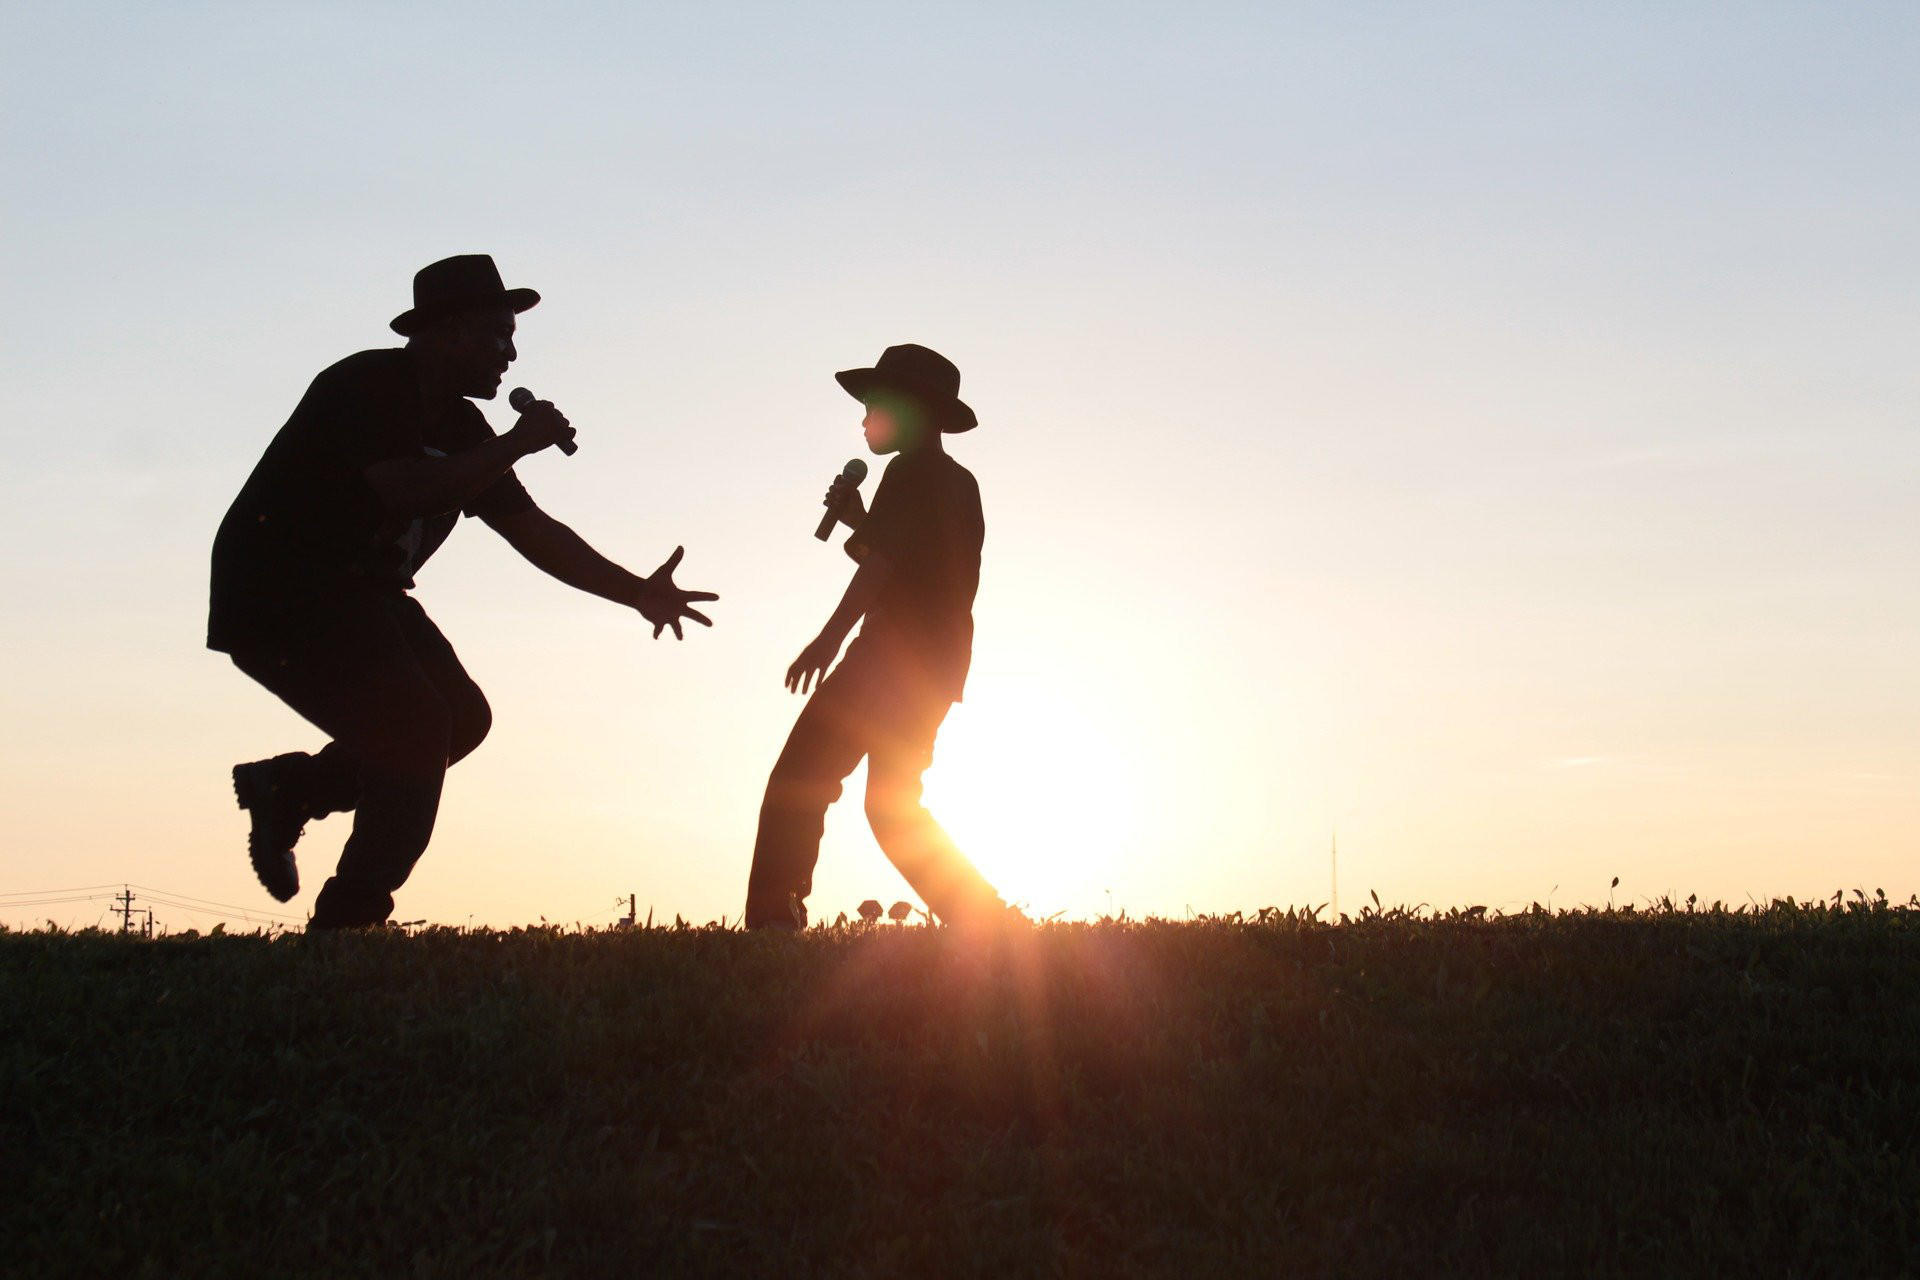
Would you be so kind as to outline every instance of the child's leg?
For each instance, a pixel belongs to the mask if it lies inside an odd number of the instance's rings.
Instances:
[[[913,707],[897,706],[884,731],[876,735],[868,756],[867,817],[879,845],[915,891],[940,919],[953,924],[998,917],[1006,908],[997,893],[922,804],[922,773],[932,764],[933,744],[949,705],[943,702]]]
[[[868,734],[856,683],[837,670],[818,687],[801,712],[768,781],[760,817],[745,911],[747,929],[805,927],[804,900],[809,895],[827,808],[840,796],[843,782],[867,752]]]

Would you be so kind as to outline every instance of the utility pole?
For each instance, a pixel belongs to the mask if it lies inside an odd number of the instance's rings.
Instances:
[[[618,927],[625,929],[631,929],[635,927],[637,922],[637,894],[629,893],[628,913],[617,922]]]
[[[123,893],[114,899],[116,905],[110,908],[113,912],[122,916],[122,924],[120,932],[124,935],[130,933],[132,920],[134,895],[130,892],[130,887],[123,885]]]

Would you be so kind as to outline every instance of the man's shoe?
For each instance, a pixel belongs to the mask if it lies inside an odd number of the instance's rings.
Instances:
[[[309,814],[303,798],[292,785],[294,762],[308,758],[297,753],[234,766],[232,776],[238,806],[252,816],[248,842],[250,862],[259,881],[276,900],[286,903],[298,893],[299,883],[293,849],[303,832]]]
[[[327,881],[316,896],[312,913],[307,926],[308,933],[313,934],[335,931],[378,930],[401,927],[390,922],[394,904],[391,894],[346,882],[335,876]]]

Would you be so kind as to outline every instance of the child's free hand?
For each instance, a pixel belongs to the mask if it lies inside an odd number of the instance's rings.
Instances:
[[[840,646],[839,642],[823,635],[812,640],[788,669],[784,683],[790,692],[807,693],[818,683],[837,656]]]

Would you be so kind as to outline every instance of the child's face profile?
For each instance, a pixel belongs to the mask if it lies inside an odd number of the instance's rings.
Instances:
[[[876,456],[897,452],[911,443],[919,424],[919,415],[912,403],[904,398],[876,392],[866,403],[866,413],[862,422],[863,432],[869,448]]]
[[[863,432],[870,451],[878,456],[894,452],[899,446],[899,426],[892,412],[888,408],[869,402],[866,408],[866,413],[862,423]]]

